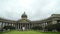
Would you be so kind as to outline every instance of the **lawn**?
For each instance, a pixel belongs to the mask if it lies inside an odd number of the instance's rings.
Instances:
[[[46,32],[34,31],[17,31],[13,30],[15,31],[3,32],[4,33],[0,32],[0,34],[60,34],[60,32]]]

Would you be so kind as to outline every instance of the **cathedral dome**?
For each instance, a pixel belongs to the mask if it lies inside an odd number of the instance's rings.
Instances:
[[[24,13],[26,12],[24,12],[21,17],[23,18],[27,18],[27,15]]]

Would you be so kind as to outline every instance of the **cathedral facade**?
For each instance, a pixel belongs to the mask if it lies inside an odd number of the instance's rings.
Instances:
[[[25,27],[25,29],[31,29],[32,27],[39,26],[43,28],[44,30],[44,27],[49,25],[54,24],[60,23],[60,14],[52,14],[51,17],[47,18],[47,19],[35,21],[30,21],[32,20],[26,19],[28,18],[26,14],[24,13],[26,12],[24,12],[21,17],[22,18],[16,21],[4,19],[0,18],[0,22],[1,26],[0,24],[0,29],[6,26],[12,26],[16,28],[14,29],[23,29],[21,28]]]

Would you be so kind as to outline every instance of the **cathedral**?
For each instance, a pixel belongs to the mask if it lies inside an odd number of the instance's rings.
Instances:
[[[32,21],[28,19],[27,20],[28,16],[24,13],[26,12],[24,12],[21,17],[21,19],[17,20],[18,21],[4,19],[0,18],[0,22],[1,26],[0,24],[0,29],[6,26],[12,26],[16,28],[14,29],[20,29],[21,30],[24,26],[25,28],[26,29],[31,29],[32,27],[39,26],[43,28],[44,30],[44,27],[49,25],[54,24],[60,23],[60,14],[52,14],[49,18],[42,20]]]

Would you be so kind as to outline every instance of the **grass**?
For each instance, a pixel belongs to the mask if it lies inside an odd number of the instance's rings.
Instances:
[[[14,31],[2,32],[4,33],[0,32],[0,34],[60,34],[60,32],[46,32],[34,31],[20,31],[12,30]]]

